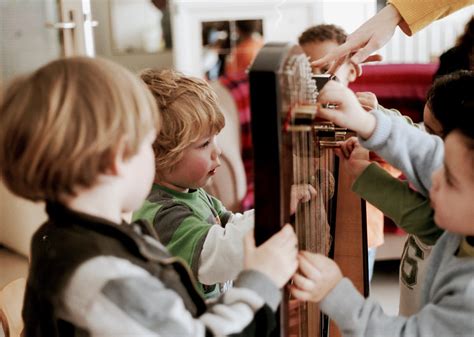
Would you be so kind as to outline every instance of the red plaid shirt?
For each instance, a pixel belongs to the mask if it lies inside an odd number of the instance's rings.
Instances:
[[[251,131],[250,93],[248,77],[245,73],[238,75],[234,75],[231,77],[225,75],[219,78],[220,83],[228,89],[233,97],[237,107],[241,129],[241,153],[246,174],[247,184],[247,190],[246,195],[242,201],[242,209],[246,210],[254,208],[254,181],[253,158],[253,149]]]

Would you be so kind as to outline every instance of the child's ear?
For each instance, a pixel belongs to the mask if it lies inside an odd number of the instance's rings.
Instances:
[[[359,66],[355,65],[352,61],[350,61],[349,66],[348,83],[354,82],[358,76],[358,72],[357,67]]]
[[[126,161],[125,157],[126,141],[124,137],[122,137],[118,143],[118,144],[111,155],[112,159],[111,157],[109,168],[107,170],[107,174],[118,176],[122,175],[124,171]]]

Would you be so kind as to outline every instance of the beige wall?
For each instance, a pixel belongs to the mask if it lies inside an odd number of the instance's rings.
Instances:
[[[46,215],[43,203],[34,203],[15,196],[6,188],[4,184],[0,182],[0,244],[4,245],[9,248],[25,256],[29,256],[30,242],[31,237],[36,230],[46,219]]]

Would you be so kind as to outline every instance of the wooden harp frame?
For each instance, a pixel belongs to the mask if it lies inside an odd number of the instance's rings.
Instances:
[[[292,140],[289,136],[291,128],[308,128],[323,135],[317,142],[316,146],[328,148],[337,146],[338,128],[329,122],[319,123],[313,120],[309,123],[303,123],[297,126],[288,124],[288,113],[292,108],[285,99],[283,90],[289,90],[282,81],[282,76],[285,71],[285,66],[292,55],[304,55],[300,47],[289,44],[277,43],[268,43],[261,49],[249,71],[253,149],[254,153],[255,201],[255,236],[257,245],[262,243],[279,230],[286,223],[292,223],[289,211],[291,183],[293,174],[292,151]],[[362,294],[368,297],[367,254],[367,243],[365,203],[350,190],[349,176],[339,164],[336,156],[332,153],[335,184],[334,194],[327,211],[332,241],[328,255],[337,262],[345,276],[351,279]],[[289,336],[289,294],[286,286],[283,292],[283,299],[277,314],[278,326],[273,336]],[[329,325],[326,318],[314,317],[319,326],[317,335],[304,332],[299,328],[297,336],[340,336],[339,332],[334,324]],[[315,91],[317,97],[317,89],[305,87],[298,82],[292,90]],[[302,108],[316,111],[314,102]],[[308,59],[300,56],[297,62],[306,62],[309,68]]]

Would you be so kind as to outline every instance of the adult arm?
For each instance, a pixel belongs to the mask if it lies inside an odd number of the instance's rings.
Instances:
[[[434,1],[424,0],[390,0],[386,3],[395,7],[403,19],[399,25],[405,34],[410,36],[422,29],[431,23],[448,15],[466,6],[474,4],[474,0],[438,0]]]
[[[372,61],[377,59],[371,59],[370,55],[382,47],[390,40],[398,25],[408,35],[412,35],[432,22],[464,7],[473,4],[474,0],[389,0],[387,5],[380,11],[360,26],[358,29],[348,36],[346,42],[322,58],[313,62],[313,66],[321,66],[333,63],[328,71],[330,73],[334,73],[345,60],[347,56],[353,54],[350,59],[354,64],[358,65],[366,61]],[[361,70],[358,66],[358,75],[361,75]]]

